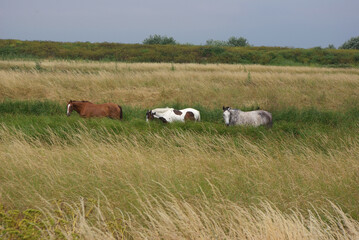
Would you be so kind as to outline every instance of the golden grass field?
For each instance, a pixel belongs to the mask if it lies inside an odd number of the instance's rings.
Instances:
[[[126,105],[147,107],[151,107],[166,102],[178,102],[189,105],[197,103],[210,108],[220,108],[224,105],[238,105],[243,106],[256,104],[266,109],[286,107],[291,106],[300,108],[309,107],[316,107],[322,109],[340,109],[358,101],[359,69],[337,69],[306,67],[283,67],[252,65],[200,64],[140,63],[114,63],[59,61],[44,61],[39,64],[44,71],[35,71],[35,62],[23,61],[0,61],[0,99],[45,99],[57,101],[65,104],[68,99],[85,100],[90,100],[94,102],[102,102],[111,101]],[[16,71],[21,69],[26,71]]]
[[[62,131],[55,130],[51,127],[67,119],[63,116],[55,117],[39,116],[20,116],[8,114],[0,119],[0,237],[5,238],[84,239],[359,239],[359,152],[358,121],[348,127],[301,124],[299,128],[309,128],[298,135],[275,126],[271,130],[223,131],[219,123],[204,123],[200,132],[194,123],[184,130],[182,124],[172,128],[156,124],[146,125],[140,120],[117,123],[125,134],[119,134],[105,126],[116,124],[111,120],[84,120],[70,116],[79,122],[75,131],[70,123],[65,123]],[[258,105],[264,109],[279,111],[291,107],[298,109],[313,108],[336,112],[341,112],[358,105],[359,83],[359,69],[347,69],[210,64],[120,63],[42,61],[38,67],[31,61],[0,61],[0,100],[51,100],[66,105],[67,100],[89,100],[97,103],[109,101],[142,109],[174,103],[190,106],[195,103],[213,110],[227,105],[240,107]],[[39,131],[37,126],[28,128],[11,124],[10,118],[44,122],[43,135],[32,136],[27,133]]]

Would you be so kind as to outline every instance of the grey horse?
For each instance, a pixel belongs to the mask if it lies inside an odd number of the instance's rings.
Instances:
[[[261,125],[263,125],[267,127],[271,127],[272,125],[272,114],[266,111],[262,110],[258,110],[246,112],[244,112],[238,109],[232,109],[229,107],[224,107],[223,105],[223,115],[224,121],[227,126],[240,125],[245,125],[257,127]]]

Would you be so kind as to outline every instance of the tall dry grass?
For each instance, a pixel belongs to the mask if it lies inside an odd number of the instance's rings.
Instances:
[[[223,105],[244,106],[257,104],[266,109],[277,109],[291,106],[299,108],[312,107],[337,110],[351,105],[358,100],[359,69],[339,69],[304,67],[277,67],[273,66],[209,64],[208,65],[190,64],[146,63],[110,63],[88,62],[44,61],[37,68],[35,62],[19,61],[0,61],[0,99],[44,99],[65,102],[69,99],[82,99],[97,102],[111,101],[126,105],[146,107],[176,102],[191,105],[197,103],[212,108],[217,108]]]
[[[182,198],[168,194],[161,197],[157,196],[146,196],[141,199],[137,214],[127,213],[114,208],[106,201],[89,204],[82,199],[74,203],[48,203],[48,206],[38,210],[29,210],[24,213],[28,216],[12,219],[14,223],[29,231],[7,231],[1,232],[2,228],[0,224],[0,232],[2,239],[14,239],[18,238],[43,239],[277,239],[281,240],[296,239],[300,240],[307,239],[335,240],[340,239],[357,239],[359,235],[359,222],[353,219],[332,203],[331,210],[311,208],[305,215],[297,209],[291,209],[291,213],[284,213],[268,202],[263,202],[256,206],[244,207],[235,202],[224,200],[220,195],[216,195],[215,201],[210,201],[204,195],[195,202],[189,202]],[[9,219],[13,213],[0,209],[1,217],[5,216]],[[29,225],[38,227],[35,231]]]
[[[84,126],[80,133],[69,135],[66,139],[49,130],[49,136],[46,140],[30,137],[17,130],[3,126],[0,130],[0,160],[7,165],[0,168],[0,201],[7,208],[25,209],[29,207],[42,209],[49,218],[65,218],[65,225],[56,227],[47,223],[49,229],[43,234],[54,234],[55,229],[60,228],[66,238],[71,238],[74,232],[86,239],[107,238],[111,235],[130,237],[137,239],[239,238],[267,239],[355,239],[358,235],[358,222],[349,216],[357,217],[359,212],[357,201],[359,197],[358,182],[358,160],[359,142],[358,138],[344,139],[341,146],[321,150],[303,140],[297,140],[287,136],[274,142],[269,138],[256,142],[245,136],[236,141],[230,136],[171,131],[161,133],[139,132],[124,136],[114,134],[105,130],[98,132]],[[96,215],[90,215],[90,207],[83,211],[82,203],[73,205],[82,197],[88,201],[95,200]],[[70,203],[70,211],[59,209],[45,202],[59,202]],[[324,133],[316,141],[332,142]],[[105,197],[106,206],[102,206],[97,199]],[[113,224],[114,218],[118,225],[115,229],[106,224]],[[341,207],[344,211],[332,207],[332,203]],[[65,212],[56,216],[56,210]],[[319,213],[307,211],[317,209]],[[263,201],[272,203],[262,205]]]
[[[320,239],[324,240],[355,239],[359,238],[359,223],[346,214],[339,208],[332,203],[330,212],[325,209],[311,209],[305,214],[296,209],[292,209],[290,213],[284,213],[266,201],[256,206],[244,207],[235,202],[224,200],[220,195],[216,195],[215,201],[209,201],[204,195],[192,203],[182,199],[169,194],[162,197],[156,196],[147,196],[141,199],[137,215],[115,210],[106,202],[89,205],[82,199],[75,203],[69,203],[51,204],[39,211],[37,223],[44,227],[37,233],[38,237],[54,239],[61,237],[67,239],[183,239],[276,239],[280,240],[297,239]],[[4,237],[11,237],[11,233],[6,233]]]
[[[357,239],[359,236],[359,223],[343,213],[343,211],[334,205],[332,207],[334,211],[330,213],[327,211],[313,209],[304,215],[296,209],[292,209],[291,213],[284,213],[279,210],[268,203],[264,202],[259,205],[248,207],[244,207],[237,203],[229,201],[223,200],[221,196],[216,196],[215,204],[204,197],[199,199],[194,203],[169,195],[166,200],[148,199],[142,203],[143,210],[141,212],[142,222],[134,221],[128,223],[129,229],[129,234],[135,239],[252,239],[349,239]]]

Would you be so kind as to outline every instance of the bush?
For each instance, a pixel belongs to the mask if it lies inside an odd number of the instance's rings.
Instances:
[[[154,36],[150,35],[150,37],[146,38],[143,42],[143,44],[149,44],[166,45],[173,45],[177,44],[173,37],[162,36],[155,34]]]

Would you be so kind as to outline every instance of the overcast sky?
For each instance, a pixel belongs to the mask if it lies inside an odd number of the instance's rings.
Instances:
[[[326,47],[330,44],[334,44],[336,48],[352,37],[359,36],[359,0],[0,0],[0,39],[38,40],[63,41],[115,42],[122,43],[140,43],[151,34],[157,34],[169,36],[181,43],[204,44],[208,39],[225,40],[232,36],[246,38],[250,44],[257,46],[282,46],[306,48],[318,46]]]

